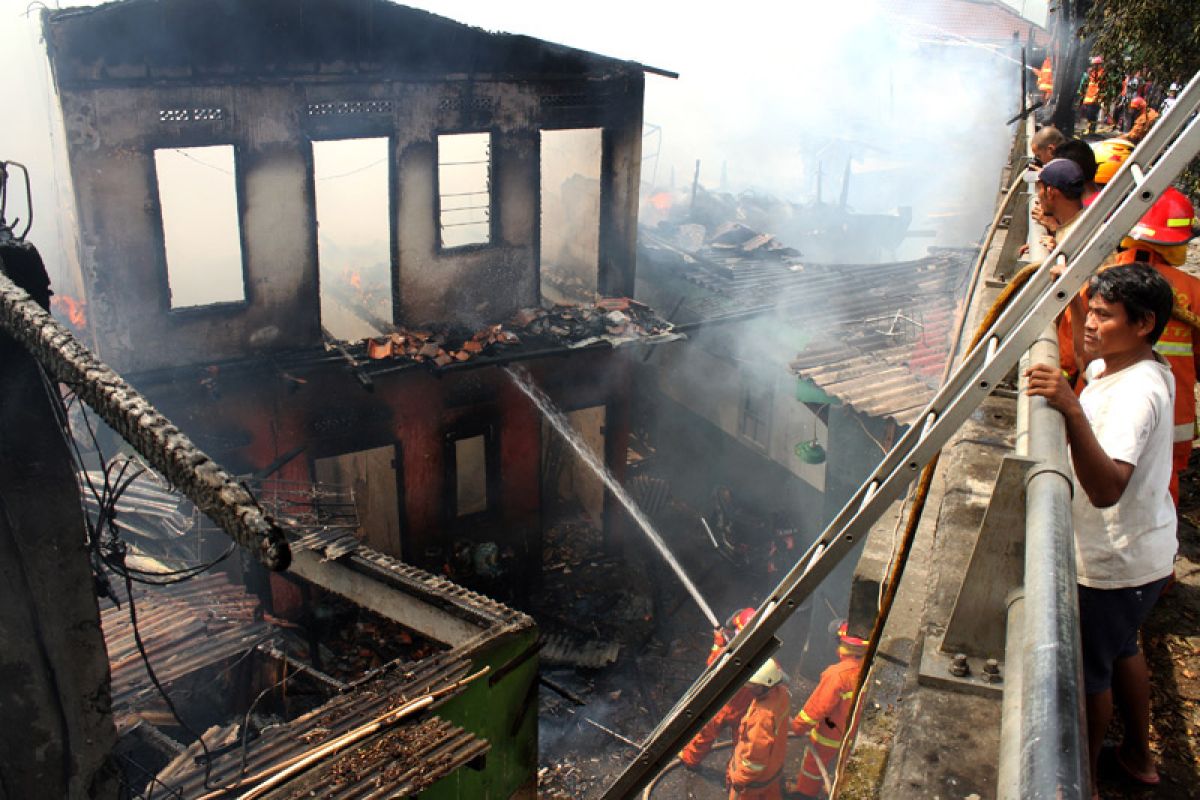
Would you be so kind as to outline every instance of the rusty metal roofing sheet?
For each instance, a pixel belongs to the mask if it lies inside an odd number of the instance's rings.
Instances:
[[[807,343],[790,363],[792,371],[858,411],[910,425],[934,393],[950,348],[950,337],[965,294],[965,279],[976,254],[972,249],[930,248],[928,256],[903,262],[845,265],[814,265],[775,260],[742,258],[727,262],[705,251],[684,260],[672,246],[643,231],[641,235],[643,277],[684,298],[672,319],[679,327],[761,317],[779,320],[801,334]]]
[[[161,682],[168,686],[176,680],[203,668],[241,655],[274,636],[272,627],[261,619],[259,601],[242,587],[231,584],[223,573],[209,573],[179,584],[152,588],[134,584],[134,598],[138,613],[138,628],[146,650]],[[122,607],[108,607],[101,612],[101,623],[110,659],[113,707],[117,718],[133,713],[149,700],[158,697],[136,646],[126,598],[121,587]]]

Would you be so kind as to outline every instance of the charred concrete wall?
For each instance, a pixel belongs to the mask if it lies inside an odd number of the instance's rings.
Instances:
[[[252,4],[129,0],[87,10],[48,12],[44,27],[62,105],[79,218],[85,286],[100,354],[117,369],[130,372],[318,346],[321,340],[312,142],[327,139],[388,137],[394,321],[406,324],[499,321],[539,299],[539,130],[602,128],[599,289],[604,294],[629,295],[633,290],[638,180],[640,172],[643,78],[640,66],[517,36],[492,34],[381,0],[273,0]],[[232,145],[245,300],[172,310],[154,150]],[[484,132],[491,134],[490,243],[445,250],[439,236],[437,138],[441,134]]]
[[[417,366],[374,378],[375,389],[367,393],[340,363],[266,371],[250,367],[223,370],[215,377],[205,370],[183,371],[142,383],[140,388],[208,452],[237,472],[257,472],[298,447],[304,451],[282,467],[277,477],[307,482],[315,480],[318,460],[374,448],[394,446],[400,523],[400,548],[368,535],[367,544],[380,551],[438,572],[454,540],[489,541],[514,548],[521,564],[540,564],[542,420],[537,410],[497,367],[482,366],[434,375]],[[606,407],[605,457],[617,478],[622,478],[629,426],[627,363],[606,351],[583,351],[566,357],[527,362],[531,374],[561,408]],[[486,512],[459,518],[453,507],[453,442],[456,436],[488,430],[489,457],[494,467]]]

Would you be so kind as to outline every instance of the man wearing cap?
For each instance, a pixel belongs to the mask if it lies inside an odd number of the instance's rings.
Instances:
[[[1178,101],[1177,95],[1179,87],[1178,83],[1172,82],[1167,90],[1166,97],[1162,102],[1160,108],[1161,114],[1165,115],[1173,108]]]
[[[1085,177],[1079,165],[1069,159],[1057,158],[1050,162],[1040,171],[1036,184],[1037,200],[1043,213],[1053,217],[1058,223],[1057,231],[1054,237],[1057,242],[1063,241],[1074,226],[1083,207],[1082,199],[1085,183]]]
[[[1083,177],[1083,190],[1080,200],[1083,207],[1089,206],[1099,192],[1096,155],[1088,144],[1078,139],[1071,139],[1063,142],[1057,146],[1054,157],[1069,160],[1079,166]],[[1033,219],[1041,224],[1049,234],[1055,234],[1059,228],[1059,221],[1044,210],[1039,203],[1035,202],[1032,209]]]

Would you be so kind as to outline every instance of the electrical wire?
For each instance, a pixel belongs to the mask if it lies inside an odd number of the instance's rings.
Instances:
[[[103,480],[99,487],[92,481],[77,439],[72,432],[68,409],[78,398],[73,391],[66,402],[45,372],[39,366],[39,374],[63,436],[73,457],[81,486],[91,493],[98,510],[95,519],[83,511],[98,589],[105,589],[107,595],[120,605],[103,572],[104,566],[124,579],[130,621],[136,647],[151,681],[180,727],[199,743],[204,758],[204,787],[211,790],[217,788],[211,785],[212,756],[204,738],[184,721],[174,702],[157,676],[143,642],[137,616],[134,583],[156,586],[170,585],[190,580],[213,568],[236,550],[236,541],[218,558],[210,562],[168,571],[151,571],[129,566],[126,562],[129,546],[120,538],[116,505],[130,485],[150,469],[135,458],[106,460],[86,409],[79,404],[82,421],[101,464]]]
[[[183,719],[170,696],[157,677],[141,637],[137,617],[132,578],[126,573],[125,580],[128,608],[135,644],[151,681],[163,699],[175,720],[188,734],[198,741],[203,752],[204,766],[204,787],[211,790],[215,788],[210,783],[212,763],[211,753],[202,735],[197,734]]]

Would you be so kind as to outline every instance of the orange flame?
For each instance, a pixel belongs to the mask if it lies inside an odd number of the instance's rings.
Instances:
[[[87,326],[86,313],[86,302],[62,294],[51,297],[51,307],[66,316],[71,325],[79,330]]]
[[[360,273],[356,271],[349,271],[348,280],[352,287],[360,291],[362,290],[362,278]]]
[[[649,197],[650,204],[659,211],[668,211],[672,205],[672,198],[669,192],[659,192]]]

